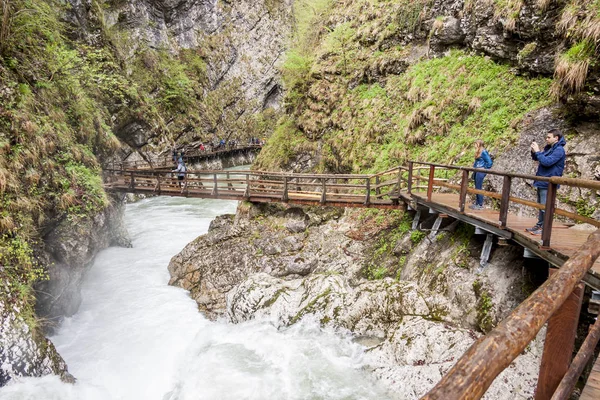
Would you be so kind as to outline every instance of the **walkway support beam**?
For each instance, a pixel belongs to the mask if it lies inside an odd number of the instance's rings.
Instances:
[[[459,202],[459,208],[460,212],[465,212],[466,198],[468,188],[469,172],[465,170],[462,171],[462,176],[460,189]]]
[[[482,396],[494,380],[525,348],[536,335],[547,320],[560,308],[600,255],[600,229],[591,234],[585,244],[554,274],[492,331],[475,342],[436,386],[421,399],[428,400],[478,399]]]

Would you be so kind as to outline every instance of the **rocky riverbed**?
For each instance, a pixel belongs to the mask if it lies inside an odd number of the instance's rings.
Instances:
[[[304,318],[315,318],[324,326],[352,332],[356,340],[366,346],[374,361],[370,367],[375,375],[403,398],[416,398],[431,388],[477,338],[501,319],[525,297],[530,284],[519,248],[508,246],[496,248],[488,266],[480,273],[479,254],[483,240],[466,227],[451,223],[435,236],[410,230],[409,213],[306,208],[242,203],[236,215],[221,216],[213,222],[208,233],[198,238],[172,259],[169,268],[172,284],[188,289],[202,312],[211,318],[224,318],[233,323],[267,317],[278,326],[289,326]],[[498,378],[486,395],[490,399],[528,398],[533,394],[541,356],[542,342],[536,339],[521,356]]]

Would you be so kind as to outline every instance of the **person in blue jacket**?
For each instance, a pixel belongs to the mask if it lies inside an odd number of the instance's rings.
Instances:
[[[564,148],[566,142],[561,132],[557,129],[551,129],[546,135],[546,145],[542,151],[534,140],[531,145],[531,156],[533,160],[538,161],[538,166],[536,176],[550,177],[555,176],[562,176],[564,171],[566,156]],[[537,190],[537,202],[544,205],[546,202],[548,187],[548,182],[540,181],[534,181],[533,185]],[[525,229],[532,234],[537,235],[542,234],[544,219],[544,210],[539,210],[537,224],[531,228]]]
[[[473,166],[475,168],[489,169],[493,166],[493,162],[489,154],[485,148],[483,140],[475,140],[475,147],[476,151],[475,154],[475,160]],[[483,181],[487,173],[479,172],[475,172],[473,175],[474,180],[476,189],[482,190]],[[477,193],[475,203],[468,207],[471,209],[478,210],[483,209],[483,195]]]

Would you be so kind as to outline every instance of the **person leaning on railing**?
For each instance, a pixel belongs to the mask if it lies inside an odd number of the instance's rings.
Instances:
[[[479,139],[475,141],[475,160],[472,168],[480,168],[491,169],[493,162],[489,154],[485,148],[483,141]],[[479,172],[474,172],[473,177],[475,184],[475,189],[482,190],[483,185],[483,181],[487,173]],[[474,210],[479,210],[483,209],[483,195],[479,194],[476,194],[476,202],[468,207]]]
[[[555,176],[562,176],[564,171],[566,155],[564,148],[566,142],[561,132],[557,129],[552,129],[545,135],[546,145],[542,151],[534,140],[531,145],[531,156],[533,160],[538,161],[538,166],[536,176],[550,177]],[[541,205],[546,203],[548,187],[548,182],[542,181],[534,181],[533,185],[537,190],[537,200]],[[538,215],[538,223],[534,226],[525,230],[534,235],[539,235],[542,233],[544,220],[544,210],[540,209]]]

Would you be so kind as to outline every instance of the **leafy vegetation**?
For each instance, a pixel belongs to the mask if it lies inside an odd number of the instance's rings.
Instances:
[[[303,28],[314,36],[306,39],[316,44],[316,52],[302,53],[300,45],[289,52],[282,71],[287,90],[286,107],[289,117],[279,122],[277,130],[285,126],[286,141],[303,140],[301,148],[281,155],[281,145],[275,136],[258,158],[258,168],[278,168],[303,154],[318,155],[318,164],[313,170],[326,172],[365,173],[384,170],[412,159],[449,163],[470,164],[472,158],[471,145],[476,138],[481,138],[492,151],[508,146],[517,139],[519,124],[526,114],[551,103],[548,94],[552,79],[536,77],[531,78],[515,75],[509,66],[500,65],[487,58],[455,50],[440,58],[421,60],[403,68],[397,62],[418,51],[408,46],[391,45],[399,36],[419,28],[423,9],[431,2],[388,2],[357,0],[343,3],[328,11],[329,15],[315,14],[314,24],[327,20],[327,29],[316,32]],[[497,4],[499,10],[514,9],[511,13],[517,15],[518,3]],[[536,48],[533,44],[523,50],[523,58]]]

